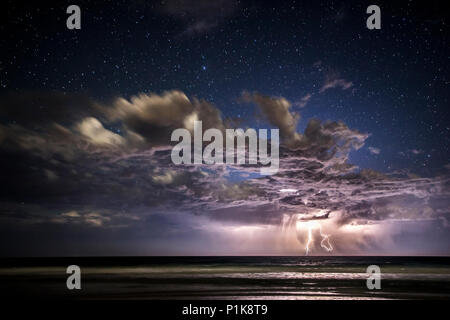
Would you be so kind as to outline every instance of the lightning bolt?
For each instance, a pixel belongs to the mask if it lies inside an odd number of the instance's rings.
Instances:
[[[321,243],[320,242],[321,247],[325,249],[327,252],[331,252],[333,249],[333,248],[330,242],[330,235],[324,234],[322,231],[322,227],[320,223],[319,224],[319,228],[320,234],[322,238]]]
[[[305,251],[305,255],[308,255],[309,253],[310,248],[309,247],[312,242],[312,229],[313,229],[309,222],[308,223],[308,240],[306,244]]]
[[[328,252],[332,252],[333,248],[330,242],[330,235],[326,234],[322,232],[322,227],[320,223],[316,221],[309,221],[305,223],[308,230],[308,239],[305,248],[305,255],[308,255],[310,251],[310,246],[313,241],[313,237],[312,232],[315,229],[319,229],[320,237],[321,235],[322,239],[320,243],[320,246],[326,250]]]

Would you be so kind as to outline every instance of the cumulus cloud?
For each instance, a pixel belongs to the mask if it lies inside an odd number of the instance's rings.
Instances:
[[[125,132],[129,132],[144,138],[146,142],[152,145],[167,145],[170,141],[170,136],[173,130],[179,128],[185,128],[193,132],[193,124],[195,120],[202,120],[204,130],[211,128],[216,128],[220,130],[224,128],[219,110],[213,105],[204,100],[190,99],[181,91],[168,91],[160,95],[156,94],[141,94],[133,97],[129,100],[123,98],[119,98],[114,101],[112,108],[106,108],[108,116],[111,121],[122,121]]]
[[[369,135],[349,128],[344,123],[340,122],[327,121],[323,122],[317,119],[313,119],[309,121],[303,134],[297,132],[297,125],[300,118],[299,114],[290,110],[291,104],[288,100],[282,97],[271,97],[263,95],[259,93],[251,93],[243,92],[244,101],[255,103],[259,108],[269,123],[279,128],[282,142],[291,150],[297,150],[296,152],[307,158],[315,158],[321,161],[325,161],[330,160],[329,166],[341,164],[346,161],[351,150],[357,150],[363,146],[365,141]]]
[[[243,95],[244,101],[253,102],[258,105],[263,114],[270,123],[280,129],[280,136],[287,144],[292,145],[296,143],[301,139],[297,131],[297,126],[300,116],[298,113],[292,112],[290,111],[291,103],[283,97],[269,97],[256,92],[254,93],[250,93],[244,92]]]

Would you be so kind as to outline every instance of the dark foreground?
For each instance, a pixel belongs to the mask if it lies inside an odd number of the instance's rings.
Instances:
[[[21,258],[0,260],[0,288],[3,296],[22,298],[101,299],[249,299],[264,300],[268,299],[287,300],[305,299],[309,300],[330,299],[334,300],[392,299],[450,299],[450,258],[446,257],[115,257],[113,258]],[[368,290],[366,286],[366,270],[369,265],[378,265],[381,269],[381,290]],[[68,290],[66,286],[67,275],[66,268],[70,265],[78,265],[81,269],[81,290]]]

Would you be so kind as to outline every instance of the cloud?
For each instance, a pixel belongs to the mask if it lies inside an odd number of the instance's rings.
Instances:
[[[291,103],[286,99],[281,97],[279,98],[266,96],[259,93],[252,93],[244,92],[243,97],[244,101],[253,102],[258,106],[268,122],[280,129],[280,138],[290,145],[297,143],[301,139],[297,131],[297,125],[300,118],[300,114],[290,111]]]
[[[146,142],[151,145],[168,145],[170,142],[170,137],[173,130],[179,128],[185,128],[192,131],[194,120],[202,120],[204,130],[211,128],[216,128],[223,130],[224,127],[219,110],[211,104],[203,100],[193,99],[189,99],[182,91],[168,91],[160,95],[156,94],[141,94],[133,97],[129,100],[122,98],[117,98],[113,103],[112,109],[105,107],[108,117],[110,121],[121,121],[124,126],[124,131],[145,139]]]
[[[308,94],[310,93],[307,94],[301,98],[298,102],[294,103],[294,106],[297,106],[301,108],[304,108],[308,103],[312,97],[312,94]]]
[[[54,181],[58,179],[58,175],[53,171],[48,169],[44,169],[44,172],[49,181]]]
[[[408,149],[405,151],[399,151],[398,154],[402,156],[408,156],[412,155],[416,156],[424,153],[424,151],[420,149],[415,149],[415,148],[413,149]]]
[[[353,83],[344,79],[340,79],[336,78],[328,77],[322,87],[320,88],[319,93],[322,93],[326,91],[327,90],[335,88],[341,88],[342,90],[346,90],[352,87],[353,85]]]
[[[244,92],[243,97],[244,101],[255,103],[269,123],[279,128],[282,142],[291,150],[296,150],[305,157],[310,158],[315,158],[322,161],[331,161],[328,165],[334,165],[341,164],[347,160],[348,154],[351,150],[357,150],[363,146],[365,141],[369,135],[349,128],[344,123],[340,122],[327,121],[323,122],[317,119],[313,119],[309,121],[303,134],[297,132],[297,125],[300,118],[300,114],[290,111],[291,103],[286,99],[282,97],[269,97],[256,92],[252,93]]]
[[[100,212],[93,211],[79,212],[75,210],[62,213],[51,218],[51,222],[58,224],[84,225],[90,227],[103,228],[121,228],[127,225],[125,224],[121,224],[121,222],[126,221],[139,220],[139,218],[133,215],[125,215],[118,213],[114,213],[106,211]]]
[[[351,150],[358,150],[364,145],[365,141],[369,136],[369,134],[360,132],[356,130],[350,129],[347,125],[342,122],[328,121],[322,122],[316,119],[312,119],[308,123],[304,133],[301,137],[300,148],[304,150],[304,153],[310,157],[314,157],[323,161],[331,161],[330,164],[341,164],[348,160],[348,155]]]
[[[376,155],[380,154],[381,150],[378,148],[372,147],[368,147],[368,149],[371,154],[375,154]]]
[[[95,117],[89,117],[84,119],[76,125],[77,130],[92,143],[100,145],[120,146],[125,143],[125,139],[121,136],[110,131],[104,128],[102,124]]]
[[[156,175],[152,176],[152,179],[155,183],[160,184],[166,184],[164,185],[172,184],[177,175],[176,171],[170,170],[161,175]]]
[[[77,211],[68,211],[70,212],[62,213],[61,216],[66,217],[70,217],[74,218],[73,217],[77,218],[81,216],[80,215]]]

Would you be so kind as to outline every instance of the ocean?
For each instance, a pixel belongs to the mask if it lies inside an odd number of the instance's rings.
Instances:
[[[3,296],[22,298],[55,299],[166,299],[219,299],[234,300],[238,299],[279,300],[312,300],[419,299],[450,299],[450,257],[330,257],[290,256],[288,257],[105,257],[41,258],[16,258],[0,259],[0,288]],[[65,269],[70,265],[78,265],[81,270],[81,290],[67,290],[66,283],[68,276]],[[381,270],[381,289],[368,290],[366,283],[368,276],[365,271],[369,265],[378,265]]]

